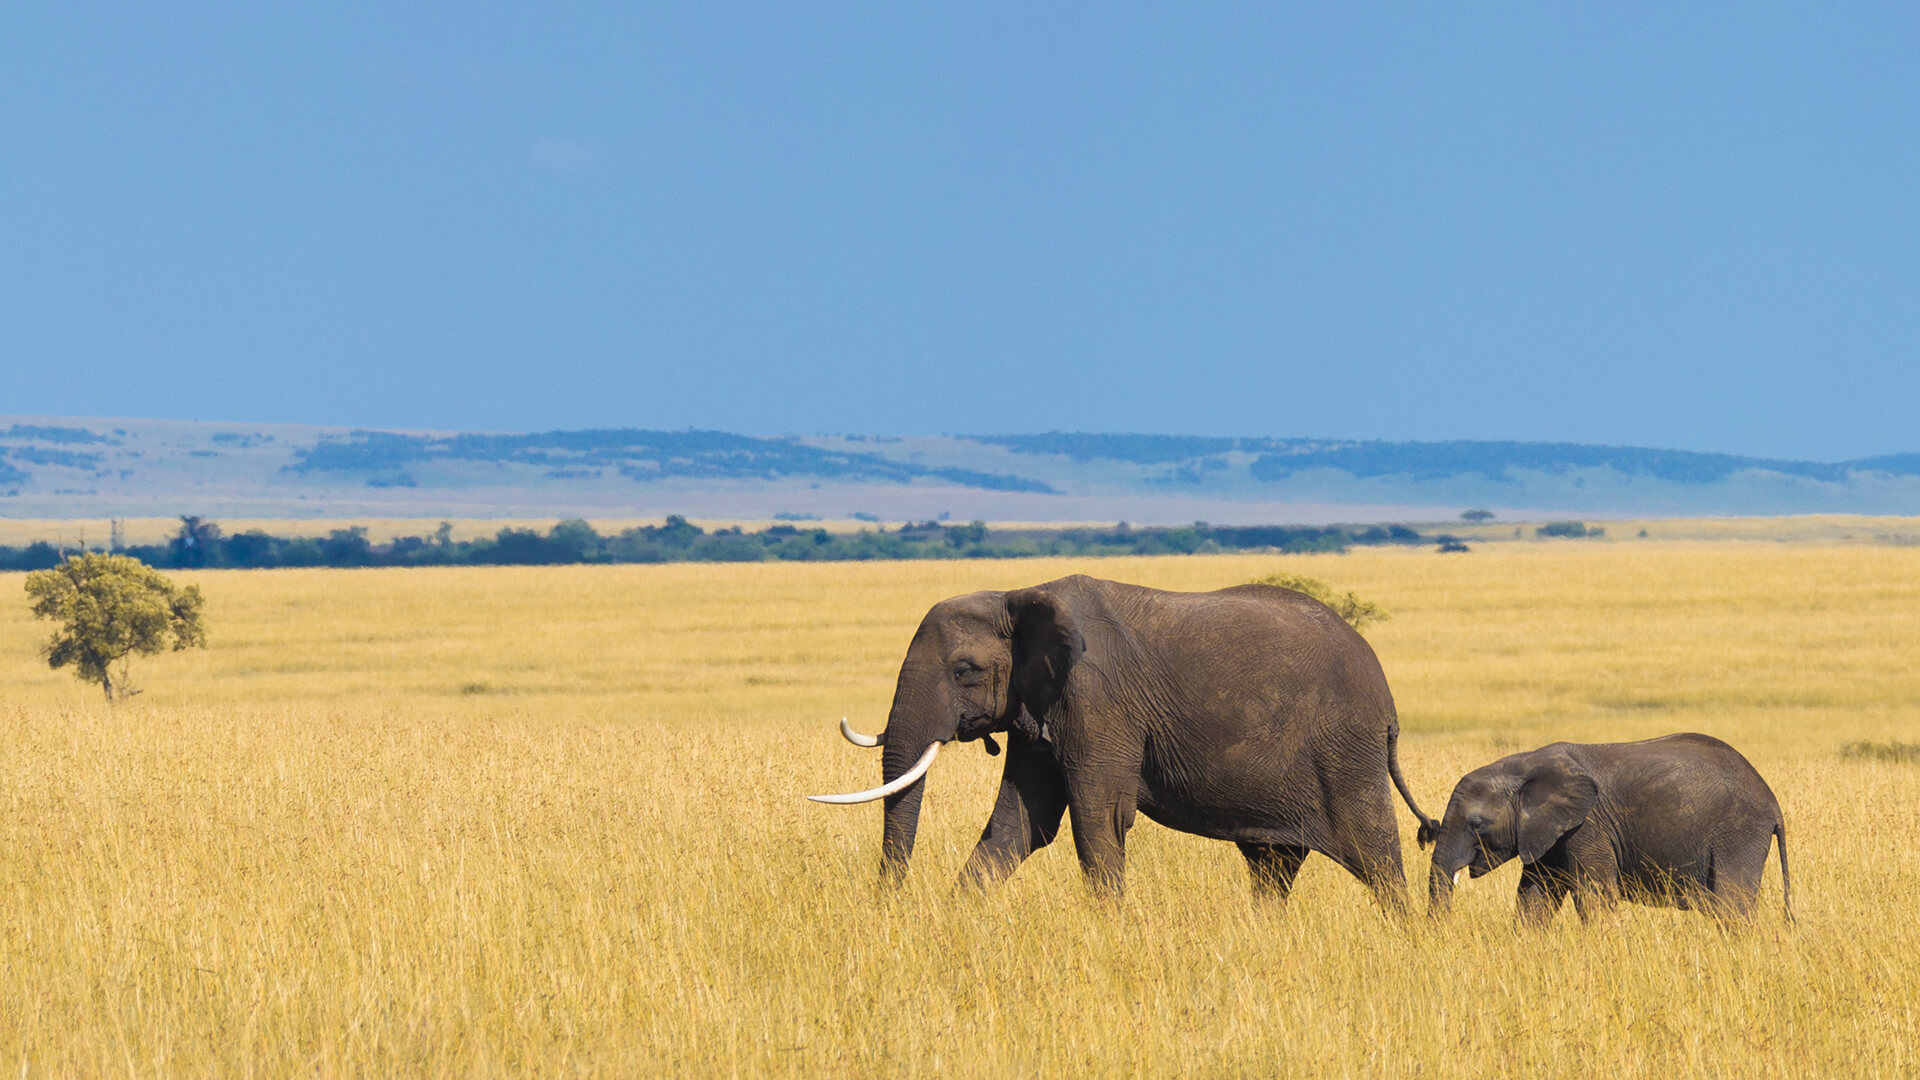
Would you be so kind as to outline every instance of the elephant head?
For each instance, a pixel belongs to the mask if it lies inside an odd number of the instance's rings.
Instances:
[[[1467,774],[1455,787],[1437,833],[1430,871],[1430,911],[1438,915],[1449,911],[1455,879],[1463,868],[1476,879],[1516,856],[1529,863],[1538,860],[1565,834],[1585,821],[1599,794],[1594,778],[1563,750],[1551,747],[1505,758]]]
[[[1045,743],[1047,718],[1065,693],[1068,676],[1086,646],[1065,598],[1043,587],[1009,592],[978,592],[937,603],[920,623],[903,661],[884,733],[877,738],[858,735],[842,720],[842,733],[858,745],[882,747],[883,785],[860,793],[809,797],[821,802],[856,803],[885,799],[882,857],[882,877],[897,881],[905,872],[912,853],[924,788],[923,776],[945,742],[986,739],[990,754],[999,752],[989,735],[998,731],[1017,731],[1035,744]]]

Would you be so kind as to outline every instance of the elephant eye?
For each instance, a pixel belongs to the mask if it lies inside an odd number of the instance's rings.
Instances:
[[[1467,823],[1469,827],[1476,831],[1483,831],[1490,823],[1489,819],[1482,815],[1470,815],[1467,819]]]
[[[980,666],[968,660],[959,660],[954,664],[953,673],[955,680],[962,680],[982,670]]]

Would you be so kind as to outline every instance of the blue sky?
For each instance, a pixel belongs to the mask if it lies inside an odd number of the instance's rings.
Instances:
[[[812,5],[688,5],[622,13],[611,6],[43,5],[0,11],[0,413],[134,416],[500,430],[628,426],[779,432],[999,433],[1056,430],[1605,442],[1832,460],[1920,448],[1920,22],[1908,7],[1852,8],[1844,20],[1780,8],[1608,4],[1602,11],[1431,5],[1277,13],[1272,5]]]

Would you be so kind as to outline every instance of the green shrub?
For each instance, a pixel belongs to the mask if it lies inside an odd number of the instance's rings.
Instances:
[[[1286,572],[1277,572],[1254,579],[1249,583],[1277,586],[1305,594],[1326,605],[1357,631],[1363,631],[1365,627],[1375,622],[1387,621],[1392,615],[1378,604],[1360,598],[1350,591],[1338,595],[1332,587],[1316,579]]]

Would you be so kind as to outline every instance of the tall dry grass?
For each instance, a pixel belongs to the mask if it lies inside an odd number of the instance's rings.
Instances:
[[[1649,543],[1508,545],[1458,557],[1394,550],[1305,558],[1224,557],[1053,562],[206,573],[191,576],[207,593],[213,647],[136,666],[148,694],[119,709],[38,661],[16,574],[0,581],[0,1068],[35,1075],[1180,1075],[1477,1076],[1521,1070],[1550,1075],[1910,1075],[1920,1070],[1919,765],[1841,753],[1848,743],[1920,741],[1920,551],[1898,548]],[[1129,893],[1113,907],[1090,902],[1065,837],[985,897],[951,889],[992,798],[998,764],[970,746],[935,767],[910,883],[895,895],[875,888],[879,810],[806,804],[802,793],[870,785],[879,766],[832,732],[841,714],[877,728],[911,627],[938,598],[1082,571],[1172,588],[1215,588],[1279,569],[1301,571],[1385,604],[1395,618],[1370,629],[1404,716],[1403,761],[1419,799],[1437,813],[1457,776],[1497,755],[1557,738],[1627,739],[1692,728],[1727,737],[1768,776],[1787,812],[1799,923],[1783,925],[1774,863],[1754,927],[1730,934],[1699,915],[1636,907],[1584,929],[1568,910],[1544,933],[1514,930],[1512,865],[1467,888],[1447,925],[1392,926],[1330,862],[1310,860],[1288,911],[1255,904],[1235,849],[1143,823],[1130,837]],[[1410,877],[1425,871],[1401,813]]]

